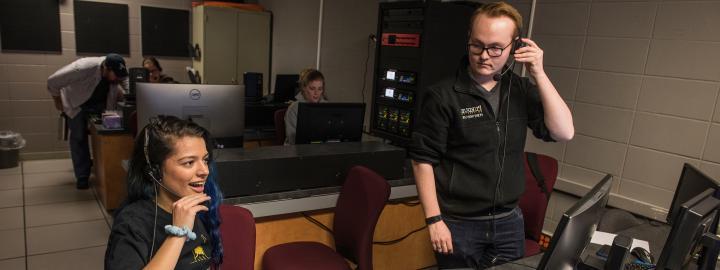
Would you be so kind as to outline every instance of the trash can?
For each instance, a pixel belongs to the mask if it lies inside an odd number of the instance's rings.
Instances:
[[[21,134],[11,131],[0,131],[0,169],[4,169],[11,168],[18,166],[19,150],[25,146],[26,141],[22,138]]]

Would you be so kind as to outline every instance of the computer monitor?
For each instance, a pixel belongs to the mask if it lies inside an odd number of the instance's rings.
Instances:
[[[700,240],[704,234],[713,230],[713,225],[718,217],[718,208],[720,205],[720,200],[714,197],[715,188],[709,188],[694,197],[684,202],[677,210],[672,228],[664,246],[658,261],[656,269],[663,270],[667,269],[672,270],[677,270],[685,268],[701,250]]]
[[[149,80],[149,70],[145,68],[139,67],[129,68],[129,92],[128,94],[134,98],[136,94],[136,84],[142,82],[148,82]]]
[[[298,88],[299,74],[277,74],[275,80],[274,101],[279,102],[285,102],[294,99],[295,93]]]
[[[362,136],[362,128],[364,120],[365,103],[298,103],[298,111],[295,144],[321,143],[328,142],[343,142],[360,141]]]
[[[574,205],[565,212],[555,230],[548,249],[544,254],[537,269],[548,270],[554,270],[575,269],[580,261],[580,256],[587,245],[595,231],[608,199],[612,181],[612,176],[608,174]]]
[[[245,72],[243,75],[243,80],[245,88],[245,95],[246,101],[255,101],[260,100],[263,96],[263,74],[254,72]]]
[[[716,191],[715,196],[719,198],[717,191],[720,191],[720,182],[708,176],[690,164],[685,163],[676,189],[674,195],[667,217],[667,222],[671,224],[676,219],[677,211],[681,204],[696,196],[710,187]]]
[[[214,85],[192,84],[169,84],[137,83],[137,113],[138,131],[148,123],[150,118],[159,115],[172,115],[184,119],[188,119],[193,121],[209,130],[212,136],[216,139],[216,143],[219,148],[227,148],[242,147],[244,128],[244,87],[240,85]]]

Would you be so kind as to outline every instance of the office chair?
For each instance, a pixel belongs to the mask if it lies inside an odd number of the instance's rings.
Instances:
[[[220,228],[224,253],[222,268],[227,269],[253,270],[255,257],[255,248],[256,240],[255,221],[250,211],[241,207],[230,205],[221,205],[219,209],[222,221]]]
[[[282,108],[284,109],[279,109],[274,112],[274,123],[276,139],[275,142],[276,145],[283,145],[285,141],[286,137],[285,120],[284,122],[285,115],[287,111],[287,108]]]
[[[525,258],[542,252],[539,243],[542,232],[546,211],[550,196],[557,178],[558,170],[558,162],[553,158],[545,155],[526,152],[524,155],[525,159],[525,190],[519,201],[519,206],[521,209],[524,217],[525,233]],[[533,171],[533,159],[536,159],[535,173]],[[534,174],[539,174],[537,178]],[[536,158],[532,158],[533,154]]]
[[[386,180],[371,170],[361,166],[351,168],[340,192],[335,209],[333,225],[333,234],[336,250],[317,242],[296,242],[277,245],[267,250],[262,258],[262,265],[264,270],[289,269],[351,269],[345,259],[349,260],[358,265],[357,269],[372,270],[372,259],[373,237],[376,224],[390,194],[390,187]]]

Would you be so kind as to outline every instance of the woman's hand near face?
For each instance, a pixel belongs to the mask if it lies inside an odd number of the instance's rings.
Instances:
[[[172,207],[173,225],[181,228],[186,225],[192,231],[196,214],[200,211],[207,211],[209,210],[203,203],[210,200],[209,196],[203,193],[199,194],[194,194],[183,197],[173,203]]]

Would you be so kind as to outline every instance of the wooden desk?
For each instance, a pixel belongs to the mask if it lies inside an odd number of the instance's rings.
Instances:
[[[322,243],[330,247],[334,248],[332,235],[312,223],[300,214],[288,214],[288,215],[256,219],[256,228],[255,269],[262,269],[262,259],[266,250],[273,246],[284,243],[299,241],[312,241]],[[431,246],[428,232],[426,228],[409,236],[405,239],[397,243],[389,245],[373,244],[373,267],[378,270],[389,269],[419,269],[431,266],[436,264]],[[423,209],[420,205],[411,206],[400,204],[387,204],[384,209],[376,226],[373,239],[377,242],[394,240],[402,237],[412,231],[425,226]],[[308,215],[332,229],[333,209],[309,212]]]
[[[256,234],[255,269],[262,269],[262,258],[266,250],[273,246],[284,243],[299,241],[315,241],[334,248],[332,235],[311,222],[302,215],[302,212],[319,221],[328,227],[332,228],[333,211],[338,196],[338,192],[295,199],[287,199],[246,203],[239,203],[235,198],[226,199],[225,203],[234,204],[250,210],[256,218]],[[373,239],[377,242],[383,242],[398,239],[419,228],[425,227],[424,214],[421,205],[411,203],[403,204],[398,202],[417,202],[417,194],[415,185],[402,185],[391,187],[390,203],[386,205],[377,223]],[[389,245],[381,245],[377,244],[373,246],[373,263],[374,269],[419,269],[428,267],[436,264],[427,229],[425,229],[412,234],[405,239],[397,243]]]
[[[95,177],[92,180],[92,185],[106,210],[116,209],[127,196],[126,185],[126,172],[121,165],[121,160],[128,160],[132,153],[134,139],[132,134],[122,131],[110,131],[106,130],[100,125],[95,125],[91,124],[90,129]]]

